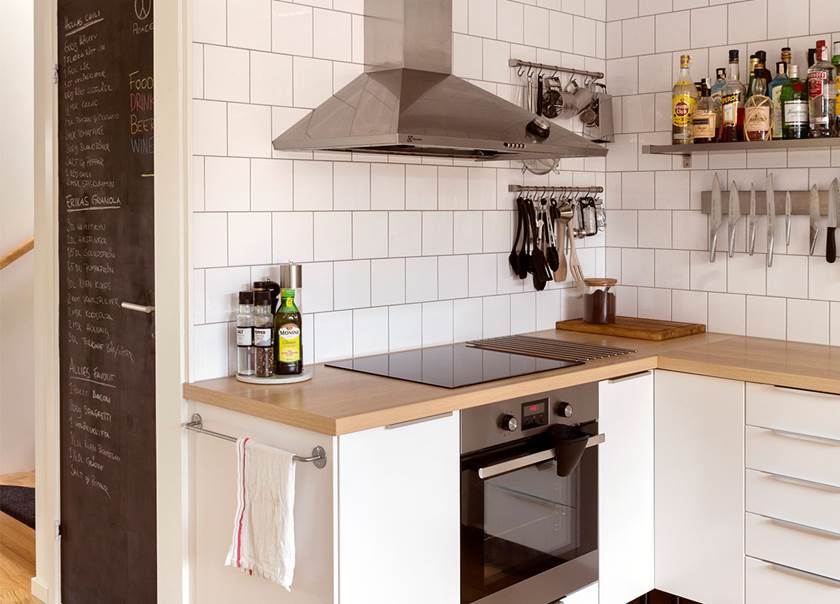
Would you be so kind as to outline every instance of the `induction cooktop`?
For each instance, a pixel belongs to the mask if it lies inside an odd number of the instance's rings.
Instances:
[[[454,388],[580,365],[583,362],[568,360],[553,360],[518,354],[484,350],[461,343],[402,351],[330,362],[326,366],[447,388]]]

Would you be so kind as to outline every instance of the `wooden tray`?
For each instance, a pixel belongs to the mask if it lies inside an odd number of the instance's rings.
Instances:
[[[556,329],[561,330],[622,337],[656,341],[661,341],[705,332],[705,325],[617,316],[615,323],[602,325],[585,323],[582,319],[578,319],[556,322]]]

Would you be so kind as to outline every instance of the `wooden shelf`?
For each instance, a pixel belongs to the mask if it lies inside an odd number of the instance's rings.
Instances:
[[[644,145],[642,151],[646,154],[687,155],[704,152],[733,152],[749,150],[754,151],[813,149],[840,147],[840,138],[820,138],[814,139],[778,140],[762,142],[705,143],[685,145]]]

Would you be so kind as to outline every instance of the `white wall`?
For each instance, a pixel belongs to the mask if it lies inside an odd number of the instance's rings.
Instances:
[[[236,291],[268,272],[265,266],[292,259],[304,265],[304,351],[307,362],[553,327],[555,320],[575,313],[576,298],[553,284],[541,294],[512,276],[506,264],[512,241],[514,196],[506,191],[508,183],[603,185],[605,160],[565,160],[558,175],[536,178],[508,163],[484,164],[386,156],[364,157],[322,153],[281,154],[272,150],[271,139],[363,71],[363,0],[194,0],[192,250],[193,254],[191,380],[227,375],[235,370],[230,337]],[[605,51],[605,0],[453,0],[454,73],[510,100],[519,100],[518,79],[506,61],[512,57],[603,71]],[[590,238],[580,255],[589,276],[603,271],[603,237]]]
[[[608,215],[606,272],[622,281],[618,301],[620,314],[707,323],[709,331],[836,345],[840,345],[840,264],[827,264],[824,259],[824,235],[820,239],[820,254],[808,258],[808,216],[794,217],[790,250],[785,250],[782,219],[777,222],[774,267],[766,269],[766,219],[760,219],[755,256],[745,255],[746,220],[740,222],[734,259],[718,252],[715,264],[708,263],[706,216],[700,213],[700,190],[710,190],[715,172],[723,184],[735,180],[742,193],[754,182],[758,190],[764,190],[766,173],[773,172],[777,191],[805,190],[815,183],[823,190],[840,172],[840,150],[796,151],[757,151],[695,155],[691,170],[683,170],[680,157],[642,155],[639,150],[643,144],[670,144],[670,92],[683,52],[691,54],[693,80],[714,75],[715,68],[727,65],[727,49],[740,49],[742,79],[746,82],[750,54],[763,48],[768,54],[768,68],[774,69],[781,47],[791,46],[801,74],[807,67],[806,50],[821,38],[830,41],[840,39],[840,15],[837,0],[755,0],[731,2],[716,0],[607,0],[607,78],[611,92],[622,97],[615,106],[620,133],[607,158]],[[725,226],[718,237],[720,249],[726,248]]]
[[[3,92],[0,98],[0,152],[0,255],[33,236],[33,152],[33,68],[33,0],[8,0],[4,5],[3,18],[0,22],[0,56],[5,57],[2,67]],[[31,253],[0,272],[0,474],[34,470],[34,404],[33,257]]]

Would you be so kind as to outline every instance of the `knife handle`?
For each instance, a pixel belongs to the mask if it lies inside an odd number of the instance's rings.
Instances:
[[[828,263],[834,263],[836,259],[836,250],[835,231],[835,227],[827,227],[827,231],[826,252],[826,259]]]

